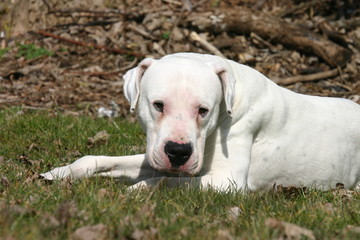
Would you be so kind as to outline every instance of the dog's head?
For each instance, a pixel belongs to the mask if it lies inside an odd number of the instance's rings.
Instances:
[[[147,147],[146,156],[152,167],[160,171],[173,172],[179,172],[192,175],[197,174],[203,166],[204,150],[206,137],[216,128],[221,102],[224,101],[227,113],[231,116],[234,97],[234,89],[235,81],[225,69],[215,63],[203,61],[189,57],[180,57],[172,56],[157,60],[150,58],[144,59],[137,67],[130,70],[124,75],[124,92],[131,105],[131,111],[138,109],[139,120],[147,135]]]

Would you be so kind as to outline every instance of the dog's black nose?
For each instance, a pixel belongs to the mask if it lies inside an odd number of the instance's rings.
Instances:
[[[165,144],[164,151],[167,155],[172,165],[172,167],[177,168],[183,165],[187,162],[190,157],[192,153],[192,147],[190,143],[181,144],[174,142],[170,141]]]

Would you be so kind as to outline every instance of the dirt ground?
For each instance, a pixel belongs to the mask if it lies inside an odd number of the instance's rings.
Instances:
[[[145,1],[125,0],[110,1],[40,0],[27,1],[23,0],[5,1],[0,4],[0,108],[11,106],[22,106],[26,109],[53,110],[71,114],[98,114],[101,107],[114,111],[110,114],[127,116],[129,107],[123,95],[121,76],[129,69],[135,66],[145,56],[159,57],[175,52],[188,51],[214,54],[219,53],[230,59],[253,67],[279,83],[290,77],[297,77],[292,84],[279,84],[297,92],[322,96],[331,96],[348,98],[360,103],[360,2],[355,0],[323,0],[319,1],[279,0],[246,0],[242,1],[226,0],[193,1],[189,0],[149,0]],[[331,64],[316,53],[307,51],[301,46],[287,46],[273,33],[274,37],[265,37],[259,33],[251,31],[243,34],[226,28],[222,31],[205,28],[193,19],[199,16],[213,24],[230,24],[225,22],[227,9],[238,10],[239,17],[249,9],[253,19],[268,16],[274,19],[313,33],[350,53],[344,64]],[[196,40],[195,36],[199,37],[202,41]]]

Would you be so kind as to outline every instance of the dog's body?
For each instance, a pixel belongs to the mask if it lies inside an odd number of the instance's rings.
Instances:
[[[147,149],[146,154],[118,157],[94,156],[86,156],[65,167],[58,168],[41,175],[48,179],[61,178],[69,176],[76,178],[87,176],[100,175],[131,178],[138,186],[158,184],[160,180],[171,186],[189,182],[194,185],[210,186],[224,190],[231,186],[237,189],[265,190],[277,185],[287,186],[291,185],[315,187],[323,189],[334,187],[338,183],[342,183],[348,188],[354,188],[360,180],[360,106],[348,100],[301,95],[280,87],[255,70],[243,65],[215,56],[190,53],[181,53],[166,56],[159,60],[146,59],[124,76],[125,81],[124,92],[131,105],[132,110],[138,109],[140,121],[147,135]],[[172,178],[168,173],[176,174]]]

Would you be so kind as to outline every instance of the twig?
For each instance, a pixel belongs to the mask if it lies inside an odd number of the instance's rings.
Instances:
[[[47,111],[51,109],[52,108],[46,108],[40,107],[28,106],[24,105],[20,107],[23,109],[31,110],[42,111]]]
[[[60,40],[61,41],[85,47],[98,49],[100,50],[104,50],[115,53],[121,54],[125,54],[141,58],[145,56],[143,54],[130,51],[122,49],[111,48],[104,46],[95,44],[91,44],[84,42],[66,38],[47,32],[42,30],[41,30],[37,32],[40,33],[38,34],[45,36]]]
[[[166,51],[169,55],[170,53],[170,47],[172,43],[173,37],[172,38],[175,29],[178,25],[180,20],[183,15],[185,7],[184,5],[181,9],[180,13],[177,17],[173,25],[170,33],[169,38],[166,44]]]
[[[334,70],[330,70],[323,72],[316,73],[314,74],[304,75],[300,75],[292,77],[282,79],[276,82],[277,84],[282,85],[288,85],[293,84],[299,82],[315,81],[318,80],[329,78],[337,76],[339,74],[339,70],[337,69],[332,69]]]
[[[330,40],[332,40],[340,45],[344,47],[348,47],[346,36],[345,34],[341,34],[341,33],[333,29],[333,28],[328,22],[324,20],[318,24],[318,26],[322,33],[326,35]]]
[[[118,75],[123,72],[135,66],[138,61],[138,58],[135,58],[131,63],[115,71],[109,72],[105,72],[87,71],[74,71],[66,70],[62,73],[67,73],[71,75],[77,75],[94,76],[101,76],[105,77],[110,76],[114,76]]]
[[[134,58],[134,60],[128,65],[123,67],[118,70],[120,72],[122,72],[129,69],[134,67],[138,61],[138,58]]]
[[[51,6],[48,2],[47,0],[43,0],[43,2],[47,8],[48,12],[49,12],[52,7]]]
[[[326,0],[315,0],[308,2],[304,2],[289,9],[286,9],[278,14],[277,14],[278,16],[283,18],[288,16],[289,15],[294,14],[297,12],[301,11],[305,11],[308,9],[317,5],[319,5],[326,1]]]
[[[192,5],[192,10],[194,10],[198,7],[207,2],[209,0],[201,0],[197,2]]]
[[[256,40],[261,44],[265,45],[268,48],[273,52],[277,52],[276,49],[276,47],[269,42],[265,40],[255,33],[251,32],[250,35],[250,37]]]
[[[355,28],[360,26],[360,17],[354,17],[350,19],[336,21],[332,23],[335,27],[340,28],[344,28],[348,30],[355,29]]]
[[[177,1],[171,0],[162,0],[165,2],[179,6],[183,5],[182,4],[182,3]]]
[[[114,20],[104,21],[92,21],[80,24],[81,23],[75,22],[74,22],[66,24],[58,24],[53,27],[62,28],[66,28],[72,26],[84,26],[82,27],[91,26],[104,26],[113,24],[118,22],[122,20],[119,19],[112,19]]]
[[[128,25],[130,26],[127,26],[129,29],[143,36],[152,40],[155,40],[156,38],[154,36],[147,32],[145,30],[138,27],[132,24]]]
[[[183,9],[184,7],[187,11],[191,12],[192,10],[193,5],[192,4],[190,0],[183,0]]]
[[[23,101],[23,99],[6,99],[2,100],[4,99],[0,99],[0,103],[3,104],[7,103],[11,103]]]
[[[190,37],[193,41],[197,42],[212,53],[218,56],[225,58],[225,57],[215,46],[208,42],[200,36],[200,35],[193,31],[193,32],[190,33]]]
[[[5,33],[6,32],[2,31],[0,33],[0,48],[2,48],[2,49],[6,48],[7,45]]]
[[[105,11],[99,10],[95,10],[76,8],[71,8],[69,9],[49,9],[49,14],[54,14],[58,16],[74,16],[74,14],[76,14],[81,17],[92,17],[96,16],[109,17],[123,15],[128,15],[126,14],[120,10],[116,9],[110,9]]]
[[[69,72],[71,71],[66,71],[63,73],[69,73],[71,75],[78,75],[95,76],[104,76],[102,77],[108,76],[112,76],[117,75],[121,72],[120,71],[108,72],[94,72],[78,71]]]

